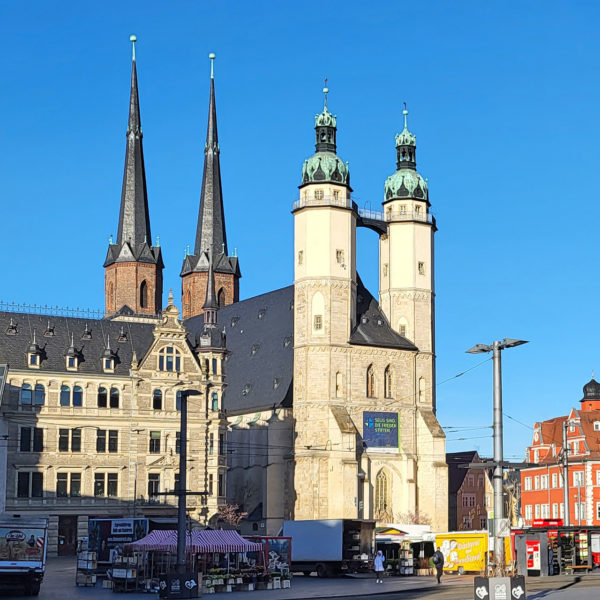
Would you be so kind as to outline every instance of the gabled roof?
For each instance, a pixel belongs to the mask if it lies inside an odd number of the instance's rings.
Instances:
[[[359,276],[357,274],[357,324],[351,333],[349,342],[354,345],[358,345],[393,348],[414,351],[419,350],[413,343],[393,330],[378,303],[363,284]]]
[[[89,374],[103,374],[101,358],[107,347],[109,335],[111,349],[115,356],[115,376],[128,376],[134,350],[139,360],[145,355],[153,340],[153,324],[68,317],[60,317],[32,314],[0,312],[0,363],[8,363],[10,370],[30,370],[33,376],[39,372],[67,372],[65,357],[73,335],[74,347],[79,357],[78,373]],[[36,341],[40,349],[41,363],[39,369],[29,369],[27,362],[27,351],[33,338],[34,329],[36,333]],[[11,329],[12,334],[7,334],[11,321],[17,327]]]
[[[465,452],[446,453],[446,459],[448,466],[448,476],[449,494],[456,494],[462,485],[469,469],[465,468],[460,468],[460,464],[465,464],[473,462],[479,462],[479,457],[477,451],[463,451]]]

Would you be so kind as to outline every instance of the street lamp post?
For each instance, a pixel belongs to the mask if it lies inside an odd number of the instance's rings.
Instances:
[[[475,354],[492,352],[493,364],[493,445],[494,451],[493,462],[494,466],[493,479],[494,501],[494,551],[496,576],[502,576],[504,569],[504,539],[497,534],[504,518],[503,493],[503,423],[502,398],[501,350],[524,344],[528,341],[506,338],[501,341],[494,341],[492,345],[478,344],[469,349],[467,353]]]
[[[177,573],[184,574],[186,570],[186,557],[187,517],[186,513],[187,501],[187,480],[186,476],[187,472],[187,401],[189,396],[198,395],[202,393],[197,390],[184,390],[181,394],[180,417],[180,449],[179,472],[179,483],[176,492],[178,499],[177,556]]]

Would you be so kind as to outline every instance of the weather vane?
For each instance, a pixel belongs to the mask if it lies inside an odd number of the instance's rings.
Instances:
[[[217,56],[213,53],[209,53],[209,58],[211,62],[211,79],[214,79],[214,61],[216,57]]]
[[[327,86],[328,80],[327,76],[324,80],[324,86],[323,90],[324,96],[324,107],[326,111],[327,109],[327,97],[329,90]]]
[[[137,40],[137,39],[136,35],[130,35],[130,40],[132,43],[132,58],[135,62],[136,57],[135,56],[135,44]]]

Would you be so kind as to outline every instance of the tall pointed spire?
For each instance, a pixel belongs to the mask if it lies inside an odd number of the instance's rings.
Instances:
[[[211,72],[209,106],[203,177],[197,229],[195,244],[195,254],[200,255],[203,250],[210,249],[214,258],[222,254],[227,255],[227,241],[226,237],[220,167],[218,135],[214,77],[214,61],[215,55],[211,53],[209,57],[211,61]]]
[[[207,130],[204,154],[204,167],[196,234],[193,254],[186,254],[181,271],[183,300],[183,316],[186,318],[203,313],[202,300],[209,284],[208,271],[211,262],[218,291],[214,297],[217,304],[229,304],[238,301],[240,271],[237,257],[228,255],[220,166],[220,151],[218,138],[214,72],[214,62],[215,56],[212,52],[209,57],[211,63],[210,70],[210,91]]]
[[[125,164],[122,189],[121,204],[117,240],[117,244],[129,243],[134,252],[137,245],[146,242],[151,243],[151,236],[142,140],[142,136],[135,52],[136,36],[130,36],[133,48],[129,111]]]
[[[209,255],[209,267],[205,301],[203,306],[205,317],[205,324],[215,324],[217,320],[216,315],[218,308],[218,304],[215,293],[215,288],[214,273],[212,255]]]
[[[105,274],[106,315],[114,314],[126,306],[136,314],[157,314],[162,308],[162,272],[163,264],[160,248],[152,246],[144,161],[135,50],[136,35],[129,38],[132,43],[132,63],[128,123],[126,135],[126,149],[117,238],[114,244],[111,236],[107,254],[104,264]],[[122,263],[135,264],[136,272],[117,277],[114,269]]]

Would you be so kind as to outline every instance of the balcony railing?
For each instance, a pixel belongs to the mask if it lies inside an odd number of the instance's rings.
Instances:
[[[324,195],[320,197],[315,197],[313,196],[296,200],[293,204],[293,211],[307,206],[338,206],[344,208],[352,208],[353,203],[351,198],[342,197],[331,195]]]
[[[432,213],[419,211],[390,211],[382,212],[363,208],[358,210],[359,216],[365,219],[390,222],[391,221],[419,221],[429,223],[433,223],[435,220]]]

